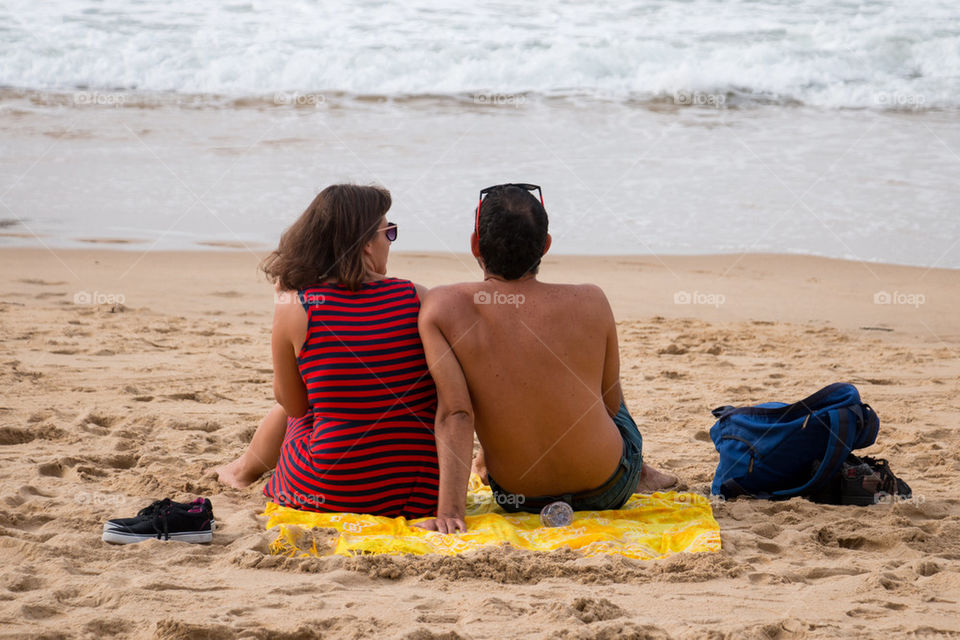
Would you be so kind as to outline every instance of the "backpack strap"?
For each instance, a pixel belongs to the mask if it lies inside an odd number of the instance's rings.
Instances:
[[[730,405],[718,407],[710,411],[715,418],[720,419],[729,415],[737,408]]]
[[[825,452],[822,461],[816,471],[806,483],[796,488],[775,491],[771,494],[776,497],[787,497],[808,494],[816,491],[831,478],[850,452],[856,439],[858,424],[850,419],[849,407],[843,407],[829,411],[829,436]]]
[[[737,497],[743,495],[754,497],[751,493],[746,490],[734,479],[730,478],[722,483],[720,489],[720,494],[724,499],[729,500]]]
[[[736,480],[731,478],[722,483],[720,489],[720,494],[724,500],[730,500],[740,496],[745,496],[758,499],[773,500],[780,499],[780,497],[765,491],[754,493],[747,490],[740,485]]]
[[[773,417],[779,422],[797,419],[813,412],[824,405],[830,403],[831,398],[836,401],[838,392],[853,392],[859,400],[859,396],[854,386],[848,383],[833,383],[823,388],[806,398],[792,404],[776,403],[766,403],[758,405],[737,407],[731,406],[721,406],[712,410],[712,414],[719,419],[736,415],[743,415],[759,417]]]

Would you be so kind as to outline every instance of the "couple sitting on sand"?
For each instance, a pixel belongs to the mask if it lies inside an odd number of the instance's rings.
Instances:
[[[538,186],[508,183],[482,190],[470,243],[484,276],[482,281],[427,289],[410,281],[386,276],[390,243],[397,239],[397,225],[385,219],[392,198],[384,188],[337,184],[324,189],[290,228],[262,267],[278,290],[272,336],[276,405],[260,424],[243,456],[219,470],[220,481],[241,488],[275,468],[263,492],[277,504],[301,509],[427,518],[418,526],[446,533],[465,530],[465,501],[476,431],[481,447],[472,467],[490,483],[496,500],[505,510],[537,512],[546,504],[561,499],[577,510],[617,509],[635,492],[647,493],[671,486],[676,480],[642,462],[642,438],[623,401],[619,379],[618,339],[613,314],[602,290],[595,286],[547,284],[536,280],[541,258],[550,248],[548,221]]]

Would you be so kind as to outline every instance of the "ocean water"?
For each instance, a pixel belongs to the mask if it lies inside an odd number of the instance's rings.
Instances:
[[[285,91],[330,92],[377,96],[540,93],[547,95],[582,95],[635,100],[671,99],[685,93],[719,95],[734,103],[765,103],[837,107],[960,107],[960,6],[953,0],[684,0],[626,0],[591,3],[569,0],[554,3],[496,2],[456,6],[442,0],[417,0],[407,3],[307,1],[144,2],[136,0],[5,0],[0,3],[0,82],[8,87],[54,89],[93,88],[245,96]]]
[[[757,252],[800,253],[928,266],[960,267],[960,6],[952,1],[702,0],[631,0],[615,3],[492,3],[458,7],[439,2],[377,3],[288,2],[148,3],[132,0],[0,1],[0,245],[86,246],[94,240],[137,251],[229,244],[256,250],[271,246],[322,186],[340,181],[384,184],[395,195],[391,217],[402,225],[397,249],[465,251],[478,189],[502,181],[525,181],[543,185],[556,252],[614,254]]]

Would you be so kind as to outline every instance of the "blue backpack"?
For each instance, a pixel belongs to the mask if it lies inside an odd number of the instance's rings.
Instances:
[[[784,499],[795,496],[809,496],[825,486],[838,472],[852,450],[869,446],[875,442],[880,422],[870,406],[861,402],[859,392],[851,383],[835,383],[794,404],[770,402],[750,407],[721,406],[711,412],[718,419],[709,433],[721,457],[712,484],[712,493],[728,499],[741,495],[770,499]]]

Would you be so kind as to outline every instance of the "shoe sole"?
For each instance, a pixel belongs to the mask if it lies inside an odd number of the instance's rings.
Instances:
[[[120,526],[109,521],[105,523],[103,528],[104,532],[111,531],[115,531],[121,528]],[[215,521],[211,520],[211,533],[216,531],[216,525]]]
[[[157,539],[157,534],[142,534],[128,533],[114,529],[104,530],[102,537],[102,541],[115,544],[131,544],[153,539]],[[191,543],[208,543],[212,541],[212,531],[204,532],[182,532],[169,534],[169,541],[177,541]]]

